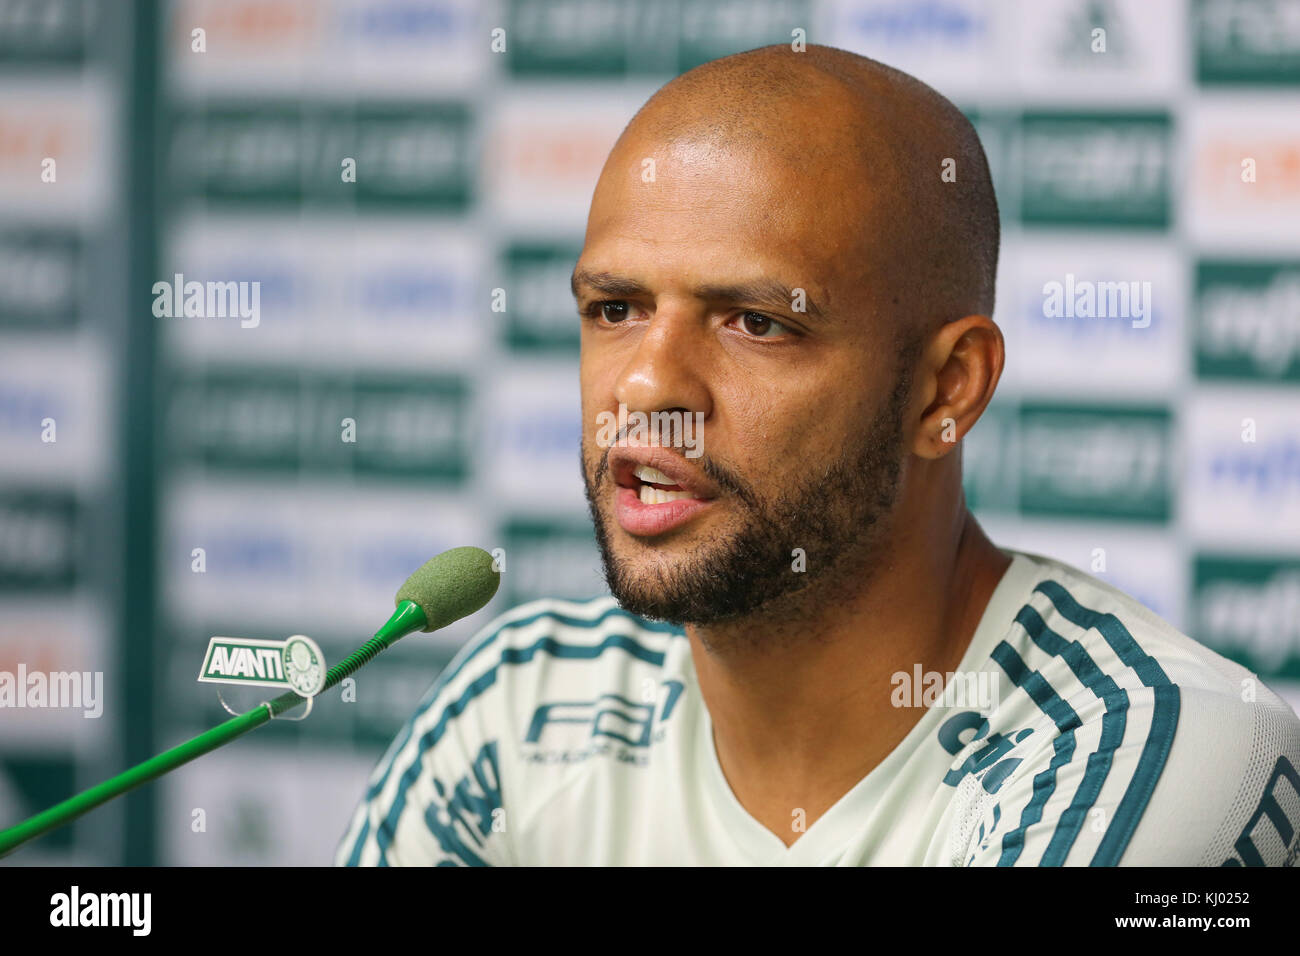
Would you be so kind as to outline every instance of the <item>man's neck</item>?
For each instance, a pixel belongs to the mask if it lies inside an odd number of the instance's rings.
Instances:
[[[888,560],[879,562],[862,588],[839,587],[796,621],[788,614],[781,620],[749,621],[722,628],[687,627],[700,688],[711,717],[719,761],[732,790],[746,810],[790,846],[801,832],[790,826],[795,819],[809,826],[876,766],[898,745],[924,713],[924,708],[892,706],[892,677],[900,671],[911,675],[915,667],[944,674],[955,670],[1010,559],[992,544],[963,505],[946,548],[894,536]]]

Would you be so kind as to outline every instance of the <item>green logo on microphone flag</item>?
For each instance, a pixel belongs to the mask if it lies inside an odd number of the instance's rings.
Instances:
[[[323,688],[326,677],[326,670],[322,652],[315,642],[303,635],[294,635],[284,642],[281,658],[286,681],[291,688],[302,697],[314,697]]]
[[[245,639],[216,636],[210,639],[198,680],[204,682],[292,689],[304,697],[313,696],[323,688],[326,672],[324,657],[318,645],[305,635],[295,635],[284,641]]]

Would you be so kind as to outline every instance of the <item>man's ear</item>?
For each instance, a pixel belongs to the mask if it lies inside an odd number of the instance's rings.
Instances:
[[[916,372],[917,392],[926,403],[915,426],[911,452],[922,458],[938,459],[947,455],[975,424],[992,398],[1004,366],[1005,344],[1001,331],[988,315],[970,315],[946,324],[937,331],[924,349]]]

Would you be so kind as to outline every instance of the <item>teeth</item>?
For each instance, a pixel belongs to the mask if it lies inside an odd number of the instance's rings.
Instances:
[[[674,480],[659,470],[646,466],[640,466],[635,469],[634,474],[643,481],[650,482],[657,484],[668,485],[677,484]]]
[[[680,499],[692,499],[696,497],[687,491],[666,491],[643,484],[640,489],[639,498],[643,504],[661,504]]]

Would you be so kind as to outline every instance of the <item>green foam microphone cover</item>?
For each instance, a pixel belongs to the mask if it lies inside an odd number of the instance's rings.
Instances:
[[[444,552],[430,559],[412,574],[396,593],[395,604],[410,600],[423,610],[427,624],[422,630],[429,633],[477,611],[492,599],[499,585],[500,573],[495,567],[492,555],[478,547],[458,547]]]

